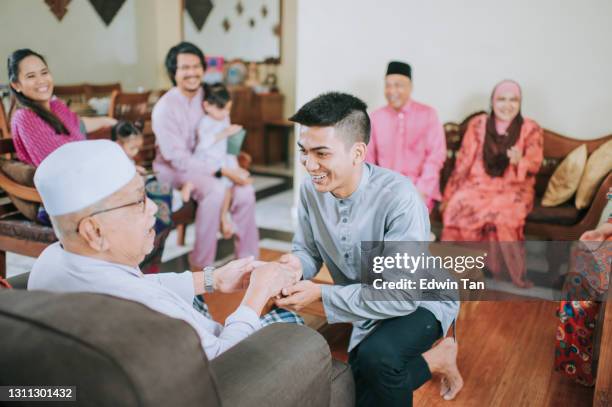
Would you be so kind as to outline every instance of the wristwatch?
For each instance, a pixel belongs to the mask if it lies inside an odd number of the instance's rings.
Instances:
[[[216,268],[213,266],[208,266],[203,269],[204,277],[204,292],[206,293],[210,293],[214,292],[214,272]]]
[[[222,177],[222,170],[220,167],[214,174],[215,177],[220,178]]]

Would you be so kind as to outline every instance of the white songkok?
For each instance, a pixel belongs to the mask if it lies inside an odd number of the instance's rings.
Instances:
[[[108,140],[90,140],[67,143],[57,149],[44,159],[36,171],[34,178],[34,182],[43,202],[46,212],[52,216],[57,216],[76,212],[88,207],[115,193],[131,181],[136,174],[135,166],[118,144]]]

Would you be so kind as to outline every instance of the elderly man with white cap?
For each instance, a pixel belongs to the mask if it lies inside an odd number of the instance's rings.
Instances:
[[[269,299],[278,295],[284,287],[294,284],[299,277],[290,269],[276,263],[263,264],[250,258],[236,260],[216,269],[208,267],[202,272],[164,273],[144,276],[137,266],[153,248],[156,205],[146,197],[142,177],[138,175],[133,164],[117,144],[104,140],[67,143],[49,155],[37,169],[34,180],[59,240],[44,250],[33,267],[27,288],[61,292],[89,292],[105,294],[141,303],[154,310],[174,318],[184,320],[198,332],[207,358],[212,359],[262,327],[260,314]],[[233,292],[248,284],[241,304],[222,326],[203,315],[193,305],[194,296],[212,291]]]

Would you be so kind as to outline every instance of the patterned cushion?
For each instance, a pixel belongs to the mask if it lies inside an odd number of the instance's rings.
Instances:
[[[587,208],[591,203],[596,192],[604,178],[612,171],[612,140],[609,140],[593,152],[587,161],[585,169],[577,191],[575,203],[578,209]]]
[[[548,207],[557,206],[567,201],[573,196],[577,189],[585,167],[587,158],[587,148],[586,144],[582,144],[567,155],[567,156],[555,171],[548,184],[546,191],[542,200],[542,205]]]

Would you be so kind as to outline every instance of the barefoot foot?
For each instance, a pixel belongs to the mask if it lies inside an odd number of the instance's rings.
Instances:
[[[441,384],[440,395],[446,400],[453,400],[462,388],[464,383],[456,363],[457,354],[458,350],[456,342],[451,338],[445,338],[437,345],[422,355],[427,362],[431,372],[441,376]]]
[[[528,280],[514,280],[513,282],[517,287],[526,289],[531,288],[535,285],[534,284],[532,281]]]

